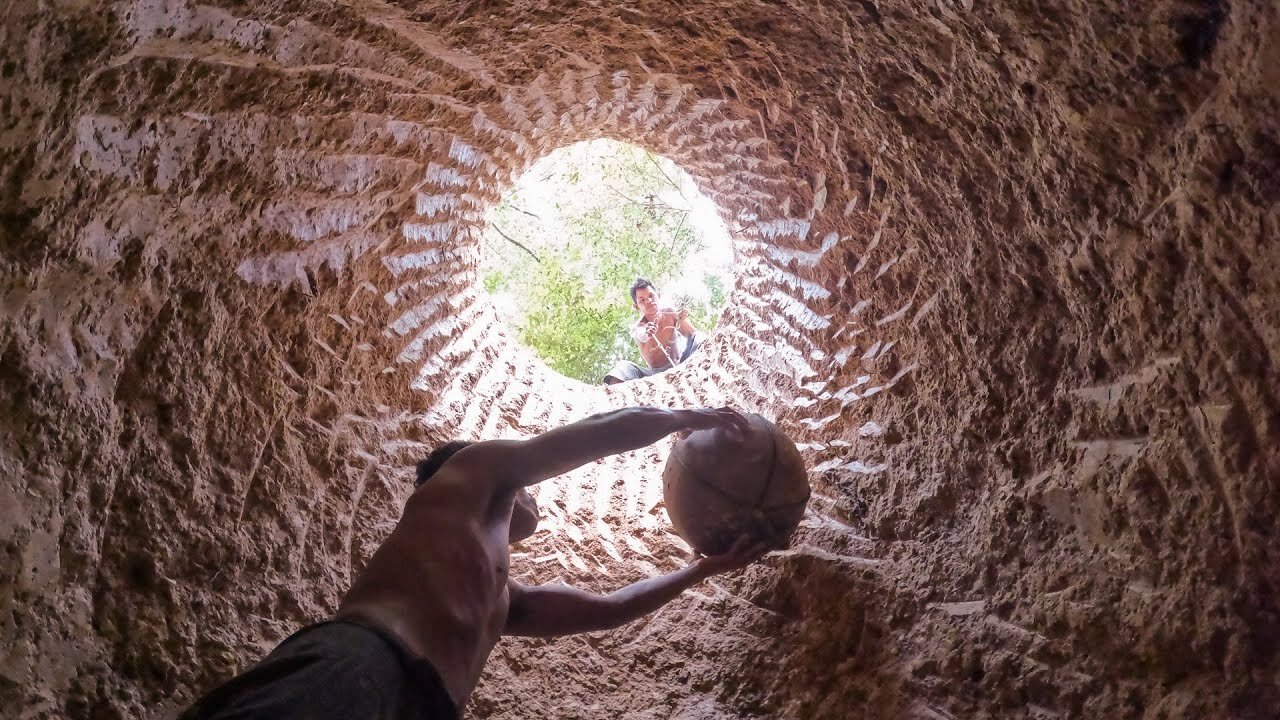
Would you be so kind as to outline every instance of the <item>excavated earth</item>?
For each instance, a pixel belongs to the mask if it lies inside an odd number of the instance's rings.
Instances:
[[[1280,100],[1280,7],[1271,0],[1070,1],[901,0],[461,1],[9,0],[0,46],[0,717],[163,718],[303,624],[324,618],[393,523],[411,488],[411,463],[444,438],[523,437],[613,406],[734,404],[775,419],[803,448],[815,494],[791,547],[738,574],[720,577],[625,630],[554,640],[502,641],[467,712],[473,718],[1272,718],[1280,714]],[[739,282],[709,346],[682,370],[607,391],[558,377],[512,340],[474,274],[483,213],[528,165],[553,148],[596,136],[634,142],[678,161],[718,205],[733,234]],[[605,461],[539,487],[545,528],[513,551],[516,577],[607,590],[683,562],[661,502],[662,445]]]

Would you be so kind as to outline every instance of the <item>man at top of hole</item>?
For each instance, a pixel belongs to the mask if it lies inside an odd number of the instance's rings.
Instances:
[[[593,416],[526,440],[454,441],[441,446],[417,465],[417,488],[407,501],[399,522],[353,582],[333,620],[304,628],[284,641],[255,667],[210,692],[181,717],[185,720],[369,720],[458,718],[475,688],[488,656],[502,635],[550,637],[615,628],[655,610],[706,578],[754,563],[767,547],[743,537],[724,555],[697,558],[680,569],[632,584],[603,596],[560,585],[527,586],[509,578],[510,545],[534,535],[539,519],[536,502],[525,488],[604,457],[646,446],[672,433],[722,429],[727,442],[741,442],[751,427],[743,416],[729,408],[685,410],[629,408]]]
[[[663,305],[656,289],[649,280],[638,277],[629,289],[634,307],[641,315],[631,326],[631,332],[648,367],[642,368],[628,360],[619,361],[604,378],[605,384],[614,384],[650,376],[665,371],[686,360],[697,347],[696,330],[689,318],[687,309]],[[686,339],[683,350],[677,348],[677,332]]]

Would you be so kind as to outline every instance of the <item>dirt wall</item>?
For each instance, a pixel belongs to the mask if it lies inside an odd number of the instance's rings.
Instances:
[[[1277,527],[1280,351],[1280,11],[1270,2],[690,2],[212,3],[173,1],[17,3],[5,11],[0,61],[0,713],[7,717],[166,717],[200,690],[244,667],[298,626],[324,617],[399,514],[415,459],[443,438],[521,437],[615,405],[733,403],[776,419],[803,446],[816,493],[794,547],[735,577],[719,578],[626,630],[553,641],[502,642],[468,711],[472,717],[672,718],[1273,717],[1280,708]],[[475,280],[482,210],[541,152],[601,135],[634,142],[676,159],[718,204],[733,233],[740,280],[712,342],[682,370],[607,391],[555,376],[513,341]],[[602,590],[676,566],[683,552],[660,508],[660,447],[606,461],[538,488],[545,529],[515,550],[513,573],[530,582],[562,580]]]

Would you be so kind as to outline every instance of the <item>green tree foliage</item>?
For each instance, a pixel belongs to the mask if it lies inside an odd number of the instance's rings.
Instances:
[[[657,284],[665,304],[686,306],[697,329],[707,333],[713,326],[725,299],[727,268],[703,273],[701,291],[683,297],[677,292],[663,292],[665,286],[683,274],[687,262],[698,259],[706,247],[690,220],[691,208],[680,200],[693,186],[672,163],[636,147],[604,141],[583,145],[603,146],[607,152],[570,152],[540,164],[489,214],[481,270],[483,284],[524,343],[533,348],[550,367],[567,376],[596,384],[618,359],[627,358],[643,364],[628,328],[637,316],[627,289],[638,275]],[[546,182],[558,181],[558,189],[548,193]],[[536,188],[525,180],[544,183]]]

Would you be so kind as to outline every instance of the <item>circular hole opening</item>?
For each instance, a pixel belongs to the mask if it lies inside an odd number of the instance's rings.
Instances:
[[[479,277],[500,317],[552,370],[590,384],[638,379],[670,369],[692,356],[715,328],[733,283],[733,255],[729,234],[713,202],[699,191],[693,179],[673,161],[632,144],[603,139],[576,143],[553,151],[524,171],[501,201],[486,212]],[[652,285],[635,287],[640,279]]]

